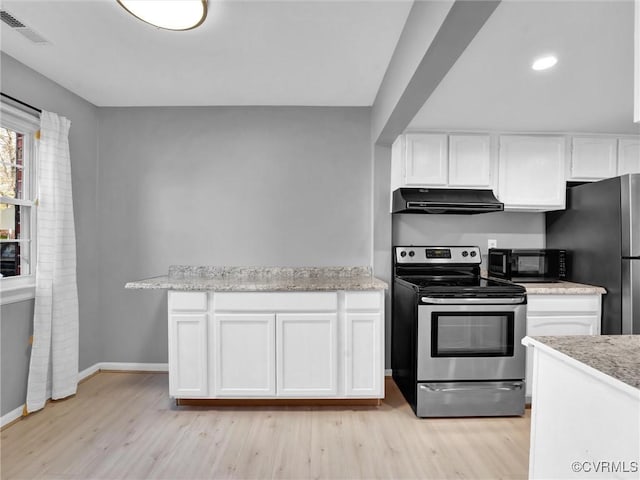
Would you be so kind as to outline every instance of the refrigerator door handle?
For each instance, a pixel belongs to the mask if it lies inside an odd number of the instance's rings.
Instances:
[[[640,259],[622,259],[622,334],[640,334]]]
[[[620,177],[621,181],[621,199],[622,257],[636,257],[640,256],[640,175],[636,174],[628,174]]]

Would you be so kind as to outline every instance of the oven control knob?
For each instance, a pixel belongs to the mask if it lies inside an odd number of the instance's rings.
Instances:
[[[409,256],[412,257],[416,254],[415,253],[414,251],[409,251]]]
[[[468,252],[467,251],[463,251],[462,254],[463,257],[467,257],[468,256]]]
[[[407,252],[405,251],[401,251],[400,254],[401,257],[405,257],[407,254]]]
[[[475,252],[477,251],[471,251],[470,253],[471,257],[475,257],[477,253]]]

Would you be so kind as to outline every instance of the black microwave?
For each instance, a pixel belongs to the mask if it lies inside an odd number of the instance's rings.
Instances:
[[[488,268],[489,276],[516,282],[557,282],[567,278],[567,255],[566,250],[550,249],[489,249],[488,256]]]

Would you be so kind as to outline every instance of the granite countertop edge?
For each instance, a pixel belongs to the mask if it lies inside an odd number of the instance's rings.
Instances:
[[[608,292],[603,287],[562,281],[561,282],[547,283],[517,283],[522,286],[525,287],[527,294],[536,295],[534,294],[569,295],[605,294]]]
[[[375,290],[388,289],[388,284],[372,275],[370,267],[210,267],[170,266],[169,275],[158,276],[126,283],[125,289],[147,289],[156,290],[161,289],[183,291],[251,292],[335,291],[340,290]]]
[[[640,335],[579,335],[577,336],[543,336],[525,337],[522,342],[525,346],[534,346],[568,362],[573,364],[584,371],[588,372],[617,388],[640,398],[640,372],[637,367],[640,362]]]

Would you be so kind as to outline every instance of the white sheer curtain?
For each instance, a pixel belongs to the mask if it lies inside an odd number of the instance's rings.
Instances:
[[[37,171],[38,192],[37,223],[37,250],[36,283],[33,342],[31,354],[26,403],[27,413],[41,409],[47,400],[49,381],[51,386],[51,398],[58,399],[74,394],[77,388],[78,368],[78,306],[76,272],[76,248],[72,198],[70,161],[68,137],[70,121],[53,113],[42,111]]]

